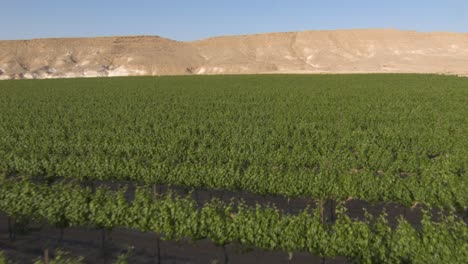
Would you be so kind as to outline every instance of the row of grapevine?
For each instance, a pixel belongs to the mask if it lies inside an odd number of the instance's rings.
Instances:
[[[244,190],[260,194],[277,194],[290,197],[297,196],[341,200],[352,198],[370,201],[393,201],[409,206],[415,203],[463,208],[468,205],[468,147],[467,80],[450,76],[416,75],[278,76],[223,76],[57,80],[0,82],[0,169],[8,173],[53,179],[60,177],[79,179],[121,180],[217,189]]]
[[[114,191],[98,187],[94,192],[89,188],[83,188],[73,183],[48,185],[34,184],[28,181],[4,180],[0,181],[0,211],[19,221],[23,219],[45,220],[58,227],[85,226],[109,230],[118,227],[122,227],[160,234],[163,239],[189,239],[196,240],[208,238],[219,246],[229,243],[239,243],[251,247],[288,252],[306,251],[323,256],[345,256],[359,263],[466,263],[468,259],[468,228],[464,222],[453,215],[446,216],[439,222],[432,221],[430,215],[425,214],[421,228],[416,229],[403,219],[399,220],[398,226],[394,229],[389,226],[384,215],[377,217],[368,216],[366,221],[351,220],[341,210],[334,225],[322,224],[319,214],[307,210],[297,215],[284,215],[272,207],[249,207],[242,204],[236,205],[221,202],[215,199],[198,208],[195,201],[190,198],[182,198],[172,194],[154,196],[150,188],[139,188],[133,200],[127,200],[124,190]]]

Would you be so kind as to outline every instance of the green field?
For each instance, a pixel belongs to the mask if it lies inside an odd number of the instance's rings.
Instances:
[[[326,256],[345,256],[360,263],[427,262],[437,254],[436,263],[462,263],[468,260],[468,229],[465,222],[452,214],[440,223],[425,217],[422,228],[415,229],[402,219],[397,228],[392,228],[383,220],[364,222],[351,220],[343,212],[331,226],[324,224],[317,215],[306,210],[301,215],[283,215],[272,207],[244,208],[214,201],[197,208],[191,199],[163,196],[160,203],[152,204],[150,191],[141,190],[141,202],[125,201],[122,194],[104,189],[93,190],[77,186],[84,182],[99,180],[118,182],[137,182],[147,186],[164,184],[198,189],[244,191],[264,195],[313,198],[319,201],[331,199],[339,203],[350,199],[401,204],[408,207],[417,204],[456,212],[465,216],[468,203],[468,79],[451,76],[404,74],[368,74],[364,75],[289,75],[197,76],[5,81],[0,82],[0,169],[5,175],[0,188],[0,210],[12,216],[42,218],[65,227],[72,225],[95,225],[102,228],[120,226],[159,233],[169,238],[208,238],[219,244],[237,242],[257,247],[288,252],[305,251]],[[95,200],[98,207],[126,208],[126,214],[111,217],[113,209],[101,215],[79,205]],[[46,209],[61,200],[60,187],[72,196],[64,198],[56,212],[61,212],[73,202],[76,210],[58,215]],[[139,221],[136,207],[154,208]],[[153,220],[171,208],[177,208],[162,220]],[[72,180],[71,185],[56,183],[63,179]],[[37,200],[27,198],[37,196],[44,198]]]
[[[149,183],[165,183],[194,187],[238,189],[264,194],[278,194],[290,196],[333,197],[337,199],[358,198],[371,201],[388,200],[410,205],[416,202],[444,206],[466,206],[468,202],[467,166],[468,160],[468,79],[430,75],[366,75],[276,76],[234,76],[134,78],[26,81],[0,82],[0,167],[9,173],[50,178],[69,177],[85,179],[128,180]]]

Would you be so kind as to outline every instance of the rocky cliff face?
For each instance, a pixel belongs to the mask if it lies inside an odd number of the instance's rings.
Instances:
[[[39,39],[19,41],[0,41],[0,79],[17,79],[144,75],[218,74],[291,73],[353,73],[376,72],[440,73],[468,75],[468,34],[450,33],[421,33],[412,31],[382,30],[366,30],[311,31],[219,37],[190,42],[182,42],[156,37],[139,36],[135,37],[75,38],[55,39]]]

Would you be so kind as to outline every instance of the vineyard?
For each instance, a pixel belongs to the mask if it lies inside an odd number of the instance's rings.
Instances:
[[[468,263],[468,207],[468,79],[450,76],[399,74],[370,74],[364,75],[270,75],[224,76],[134,77],[121,78],[0,81],[0,213],[8,218],[8,240],[13,243],[19,235],[18,226],[45,224],[61,230],[60,241],[67,229],[75,227],[93,228],[102,233],[104,247],[107,234],[121,228],[154,234],[156,245],[160,240],[191,241],[209,240],[224,252],[223,263],[231,262],[225,246],[235,244],[246,247],[285,253],[285,262],[294,263],[296,253],[304,252],[324,259],[342,257],[353,263]],[[403,208],[397,212],[365,213],[372,205]],[[349,205],[354,202],[360,204],[363,209],[358,217],[352,214]],[[413,209],[421,212],[418,220],[407,217]],[[305,202],[293,211],[295,202],[301,199]],[[158,251],[157,263],[164,263]]]

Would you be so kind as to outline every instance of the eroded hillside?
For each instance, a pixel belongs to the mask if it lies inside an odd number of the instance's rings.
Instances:
[[[366,30],[308,31],[219,37],[190,42],[181,42],[158,37],[137,36],[133,37],[73,38],[55,39],[38,39],[19,41],[0,41],[0,79],[85,77],[106,76],[152,75],[207,74],[300,73],[347,73],[380,72],[442,73],[468,75],[468,34],[436,32],[432,33],[383,29]]]

